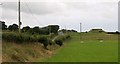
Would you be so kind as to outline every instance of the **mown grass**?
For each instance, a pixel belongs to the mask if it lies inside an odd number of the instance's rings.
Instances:
[[[117,62],[118,60],[118,36],[116,35],[111,35],[103,33],[102,34],[96,33],[97,34],[93,33],[86,33],[82,34],[82,39],[83,43],[81,43],[80,36],[80,34],[72,33],[71,36],[72,34],[72,38],[71,40],[66,42],[66,43],[63,47],[59,49],[57,53],[53,56],[44,60],[46,62]],[[101,40],[104,42],[99,41]]]

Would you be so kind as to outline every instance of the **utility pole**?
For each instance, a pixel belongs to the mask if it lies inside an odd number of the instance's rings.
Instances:
[[[20,0],[19,0],[18,5],[18,22],[19,34],[21,31],[20,27],[21,23],[21,19],[20,10]]]
[[[82,38],[82,23],[80,23],[80,37],[81,43],[83,43]]]
[[[82,23],[80,23],[80,33],[82,33]]]

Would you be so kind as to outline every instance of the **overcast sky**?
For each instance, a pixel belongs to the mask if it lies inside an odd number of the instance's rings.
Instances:
[[[118,30],[118,0],[68,0],[43,0],[26,0],[26,2],[23,0],[21,0],[21,17],[22,27],[27,26],[27,25],[31,27],[38,26],[42,27],[45,26],[52,24],[59,25],[61,29],[66,27],[68,29],[74,29],[78,31],[79,31],[79,25],[81,21],[82,23],[82,30],[84,31],[88,31],[93,28],[101,28],[107,31],[114,31]],[[18,5],[17,1],[13,0],[12,0],[5,1],[1,1],[2,5],[0,5],[0,12],[1,20],[5,21],[7,25],[10,25],[14,23],[18,23],[18,14],[17,5]]]

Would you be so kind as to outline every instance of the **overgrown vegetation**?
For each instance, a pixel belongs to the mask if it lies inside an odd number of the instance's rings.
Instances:
[[[71,41],[69,42],[73,42],[69,44],[70,46],[71,47],[66,48],[66,50],[63,54],[63,58],[64,56],[66,53],[68,56],[68,58],[72,55],[76,57],[82,57],[83,59],[87,56],[83,53],[84,51],[85,50],[86,50],[85,53],[92,53],[87,49],[82,49],[80,49],[85,47],[81,46],[81,44],[85,42],[86,45],[84,46],[87,48],[87,47],[92,50],[98,48],[96,47],[100,47],[97,45],[101,45],[100,46],[105,42],[107,42],[103,44],[108,45],[106,43],[111,43],[110,46],[111,48],[110,49],[111,50],[116,47],[116,45],[112,47],[111,46],[112,43],[113,45],[115,40],[116,41],[118,39],[116,35],[120,33],[118,31],[114,32],[106,32],[101,29],[92,29],[91,31],[87,32],[77,33],[77,31],[75,30],[69,30],[65,29],[59,30],[59,26],[57,25],[50,25],[43,27],[36,26],[32,28],[28,26],[22,28],[20,33],[19,31],[18,33],[18,26],[17,24],[13,24],[8,26],[3,22],[0,21],[0,23],[2,26],[2,30],[3,30],[2,34],[3,46],[3,60],[6,59],[6,61],[18,61],[23,62],[30,61],[41,56],[51,55],[52,53],[50,51],[50,46],[54,48],[52,49],[56,49],[56,45],[62,46],[66,40],[71,39]],[[75,53],[83,54],[84,57],[80,56],[82,55],[78,55]],[[104,58],[110,58],[108,57],[104,57],[104,55],[101,55]],[[89,44],[92,43],[97,44],[94,46],[93,44]],[[112,56],[114,54],[111,54],[108,56]],[[69,51],[73,50],[72,52],[68,52],[69,49]],[[103,53],[104,51],[99,52],[99,51],[97,52],[101,53],[101,52]],[[58,57],[61,56],[59,53]],[[72,40],[71,37],[72,35],[73,39]],[[116,60],[116,56],[112,58],[115,58]],[[108,49],[108,52],[110,52],[109,49]],[[81,43],[80,45],[80,41],[81,39]],[[113,41],[113,42],[109,42],[109,41]],[[79,52],[78,53],[78,48],[79,50]],[[112,51],[115,52],[115,50]],[[99,49],[98,50],[102,50],[100,49]],[[96,59],[98,58],[97,56]],[[73,57],[72,59],[74,60]],[[92,45],[92,49],[91,47]],[[106,46],[104,47],[106,48]],[[82,47],[80,48],[78,47]],[[95,50],[94,52],[96,52]],[[101,54],[97,54],[99,55]],[[62,61],[63,59],[62,57]],[[79,60],[78,58],[77,60]],[[80,60],[82,60],[81,58]],[[105,50],[106,51],[107,49]]]
[[[49,49],[46,47],[49,45],[51,45],[55,43],[61,46],[66,39],[68,39],[68,35],[63,35],[65,34],[61,35],[58,35],[59,26],[57,25],[49,25],[45,27],[41,27],[41,28],[38,26],[34,26],[36,27],[31,28],[28,26],[24,27],[21,29],[21,33],[18,32],[18,25],[16,24],[9,25],[7,29],[7,24],[6,26],[5,22],[0,21],[0,24],[3,25],[2,28],[3,31],[2,36],[3,41],[9,42],[20,43],[18,44],[23,43],[33,43],[38,42],[43,44],[45,49]],[[56,39],[53,41],[53,40],[55,37]]]
[[[46,35],[42,35],[36,34],[32,35],[28,34],[20,33],[19,34],[15,32],[4,32],[3,31],[2,36],[3,41],[10,42],[14,42],[19,44],[22,43],[33,43],[38,42],[43,44],[45,49],[47,49],[47,47],[50,43],[51,46],[55,41],[55,43],[60,45],[60,46],[64,43],[62,42],[69,38],[71,37],[68,35],[60,35],[56,36],[55,40],[53,42],[52,39],[54,34]]]
[[[4,44],[2,45],[2,52],[3,54],[2,54],[2,58],[3,60],[2,60],[3,62],[32,62],[32,61],[36,61],[38,58],[41,59],[45,57],[47,57],[54,54],[53,53],[51,53],[54,49],[55,48],[55,50],[60,47],[55,47],[55,46],[48,46],[48,47],[50,50],[47,50],[43,48],[42,44],[41,43],[29,43],[28,45],[27,43],[21,43],[21,44],[17,44],[12,42],[4,42]],[[52,51],[49,51],[52,50]]]
[[[54,40],[54,42],[60,46],[62,46],[64,41],[68,39],[70,39],[70,35],[66,34],[65,35],[61,35],[57,36]]]

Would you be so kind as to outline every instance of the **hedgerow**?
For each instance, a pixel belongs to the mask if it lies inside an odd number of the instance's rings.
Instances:
[[[43,44],[46,49],[47,49],[48,44],[49,46],[50,39],[49,41],[48,36],[44,35],[31,35],[27,34],[19,33],[18,34],[13,32],[5,32],[7,33],[2,33],[2,40],[5,41],[9,42],[22,43],[35,42],[39,42]]]
[[[12,32],[8,33],[2,33],[2,40],[10,42],[16,42],[18,37],[16,36],[18,35]]]
[[[53,39],[53,35],[56,36],[54,34],[48,35],[43,35],[35,34],[33,35],[21,33],[11,32],[6,32],[2,33],[2,40],[5,41],[10,42],[21,43],[25,43],[32,42],[30,43],[35,42],[33,43],[38,42],[43,44],[45,49],[47,49],[48,44],[49,45],[53,45],[51,44],[55,43],[59,45],[62,46],[64,41],[70,38],[71,37],[67,34],[63,35],[59,35],[54,39],[54,43],[52,40]]]
[[[19,34],[12,32],[8,32],[6,33],[2,33],[2,39],[3,41],[12,42],[20,43],[25,42],[29,42],[30,38],[30,35],[23,34]]]

